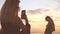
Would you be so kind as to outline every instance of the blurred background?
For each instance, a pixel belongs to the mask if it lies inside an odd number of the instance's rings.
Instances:
[[[19,17],[21,17],[21,10],[26,10],[26,13],[30,24],[31,24],[31,34],[40,34],[40,33],[43,34],[45,30],[47,24],[47,21],[45,21],[45,18],[46,16],[50,16],[53,20],[54,21],[55,27],[56,29],[55,32],[53,32],[53,34],[60,34],[60,0],[20,0],[21,1],[19,6],[21,8],[19,14],[18,15]],[[0,10],[1,10],[2,7],[5,1],[5,0],[0,0]],[[1,25],[0,25],[0,29],[1,29]],[[1,15],[1,13],[0,14]],[[0,11],[1,12],[1,11]],[[0,21],[1,22],[1,21]]]

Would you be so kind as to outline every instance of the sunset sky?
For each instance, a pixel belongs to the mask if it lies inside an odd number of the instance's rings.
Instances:
[[[29,22],[31,25],[31,32],[44,32],[45,28],[47,24],[47,21],[45,21],[45,18],[47,15],[51,17],[53,20],[55,24],[56,30],[55,32],[60,32],[60,0],[21,0],[21,2],[19,6],[21,9],[22,10],[27,10],[27,14]],[[0,0],[0,10],[2,6],[4,4],[5,0]],[[20,16],[20,11],[18,15]]]

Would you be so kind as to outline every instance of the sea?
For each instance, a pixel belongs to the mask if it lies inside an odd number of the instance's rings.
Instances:
[[[36,32],[38,33],[34,32],[29,33],[32,34],[44,34],[44,32]],[[54,32],[51,34],[60,34],[60,32]],[[0,26],[1,28],[1,23]]]
[[[42,32],[40,33],[29,33],[32,34],[45,34]],[[60,34],[60,32],[53,32],[55,33],[51,33],[54,34]]]

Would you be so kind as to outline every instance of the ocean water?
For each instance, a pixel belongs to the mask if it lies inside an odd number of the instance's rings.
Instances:
[[[54,34],[60,34],[60,32],[53,32],[55,33],[51,33]],[[43,33],[30,33],[33,34],[45,34]]]
[[[30,33],[33,34],[45,34],[43,33]]]

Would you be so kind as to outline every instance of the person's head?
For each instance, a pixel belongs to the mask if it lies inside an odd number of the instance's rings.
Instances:
[[[50,16],[46,16],[45,20],[47,21],[51,21],[52,20]]]

